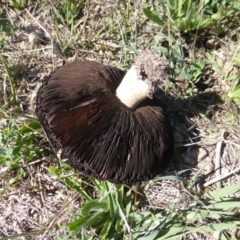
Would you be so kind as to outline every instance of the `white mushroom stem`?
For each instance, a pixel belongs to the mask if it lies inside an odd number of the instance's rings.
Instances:
[[[151,89],[149,85],[146,81],[142,81],[142,80],[138,78],[137,70],[135,65],[133,65],[126,74],[123,79],[121,83],[117,89],[116,92],[117,97],[119,98],[121,102],[127,106],[127,107],[132,108],[136,107],[139,103],[148,97],[151,91]]]
[[[130,108],[134,108],[142,101],[148,97],[152,98],[155,91],[163,82],[167,77],[169,73],[169,67],[168,63],[155,52],[151,50],[144,50],[137,58],[135,63],[130,69],[125,76],[116,91],[116,94],[123,104]]]

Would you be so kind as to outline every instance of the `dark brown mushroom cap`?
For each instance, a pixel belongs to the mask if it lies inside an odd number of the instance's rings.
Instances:
[[[43,80],[43,84],[38,90],[36,102],[36,114],[53,147],[56,152],[61,151],[61,158],[68,158],[67,163],[74,168],[86,174],[101,180],[106,180],[116,183],[129,183],[151,179],[163,171],[169,163],[173,150],[173,134],[169,119],[157,100],[154,98],[145,100],[134,109],[130,109],[124,106],[116,96],[115,92],[125,73],[117,68],[90,61],[81,61],[68,64],[59,68],[47,78]]]

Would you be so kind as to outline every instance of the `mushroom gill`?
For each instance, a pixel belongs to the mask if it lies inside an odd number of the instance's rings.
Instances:
[[[129,72],[124,76],[124,72],[117,68],[90,61],[84,61],[74,62],[61,67],[44,79],[42,85],[37,92],[36,105],[36,114],[48,138],[56,152],[61,152],[61,158],[67,158],[69,165],[87,175],[92,176],[100,180],[106,180],[116,183],[130,183],[152,179],[167,167],[173,152],[173,134],[169,119],[158,101],[153,94],[158,84],[166,78],[168,70],[168,64],[152,52],[147,51],[141,54]]]

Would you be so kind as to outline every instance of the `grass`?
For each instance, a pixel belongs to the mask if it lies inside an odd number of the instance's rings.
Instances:
[[[27,173],[24,165],[28,164],[35,160],[39,159],[43,153],[43,148],[37,146],[39,138],[35,137],[35,131],[41,127],[38,121],[31,120],[24,124],[24,122],[20,124],[10,115],[8,115],[5,111],[1,110],[1,112],[7,122],[1,126],[0,141],[0,163],[2,167],[1,176],[1,180],[5,178],[11,172],[11,177],[8,181],[7,185],[0,190],[2,194],[7,191],[7,187],[17,182],[25,177]]]
[[[173,0],[153,1],[112,1],[97,4],[93,1],[50,1],[36,1],[3,1],[3,7],[0,11],[0,87],[1,110],[0,115],[0,211],[1,239],[19,239],[23,236],[27,239],[137,239],[141,240],[170,239],[239,239],[240,186],[237,171],[240,166],[239,115],[240,90],[239,71],[239,16],[240,4],[235,0],[191,1]],[[169,108],[168,112],[175,132],[176,149],[174,162],[164,176],[137,186],[116,185],[83,176],[58,160],[52,151],[31,108],[40,79],[48,75],[51,70],[63,63],[85,58],[117,66],[127,70],[134,60],[139,51],[146,48],[153,48],[171,64],[171,76],[163,87],[167,94],[165,101]],[[39,38],[44,40],[29,46],[28,35],[39,28],[43,31]],[[199,153],[203,148],[208,152],[207,157],[200,159]],[[60,54],[52,50],[56,45],[60,45]],[[186,153],[191,161],[186,163]],[[213,169],[208,168],[213,161]],[[216,167],[220,162],[220,172]],[[20,65],[21,74],[17,73]],[[216,182],[209,182],[217,177]],[[222,176],[226,177],[221,180],[217,180]]]

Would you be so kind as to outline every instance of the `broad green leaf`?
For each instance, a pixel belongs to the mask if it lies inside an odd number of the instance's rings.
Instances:
[[[232,79],[229,77],[228,80],[231,81],[232,81],[231,91],[234,91],[237,87],[239,85],[240,77],[236,76],[236,77]]]
[[[106,219],[110,219],[110,217],[109,212],[108,212],[104,211],[106,212],[100,212],[96,214],[90,219],[89,220],[89,226],[91,226],[91,227],[96,229],[97,230],[101,230],[105,223],[106,223]],[[123,230],[122,228],[121,231]]]
[[[209,211],[194,211],[190,212],[191,211],[187,212],[187,214],[186,219],[191,222],[200,221],[203,219],[205,219],[208,215],[209,217]]]
[[[184,12],[188,12],[192,4],[192,0],[185,0],[183,6],[183,10]]]
[[[135,222],[136,225],[140,225],[141,223],[147,219],[151,219],[151,218],[153,215],[154,214],[149,211],[147,211],[145,212],[135,213],[135,212],[131,214],[130,213],[129,220],[131,222]]]
[[[236,221],[238,222],[227,223],[223,223],[211,224],[203,226],[197,227],[190,227],[186,226],[180,227],[176,227],[170,228],[165,230],[166,234],[165,234],[158,238],[155,239],[158,240],[174,240],[179,239],[189,233],[194,232],[200,232],[204,233],[207,232],[220,231],[228,229],[233,229],[240,228],[240,221]]]
[[[217,219],[221,218],[221,212],[219,215],[218,212],[211,211],[203,209],[199,209],[198,211],[191,211],[193,212],[189,211],[185,213],[187,213],[186,218],[187,220],[191,222],[200,221],[209,217],[209,218],[213,219]]]
[[[130,188],[129,191],[128,190],[125,196],[126,196],[126,201],[125,205],[126,204],[125,208],[126,210],[125,209],[127,219],[129,215],[131,210],[132,204],[131,198],[132,196],[132,192]]]
[[[50,166],[49,169],[49,173],[55,175],[55,176],[59,176],[58,169],[52,166]]]
[[[162,177],[158,177],[157,180],[166,180],[177,181],[182,182],[186,184],[188,183],[186,180],[180,177],[176,176],[164,176]]]
[[[168,53],[168,49],[162,46],[156,46],[156,49],[157,51],[162,53],[163,54],[167,54]],[[158,42],[157,41],[157,43],[158,43]]]
[[[120,206],[118,201],[116,201],[116,203],[118,207],[118,213],[121,218],[124,222],[125,223],[125,227],[129,230],[127,231],[130,232],[130,226],[128,224],[125,214],[122,209],[121,206]]]
[[[146,8],[141,9],[143,10],[143,12],[147,18],[151,20],[161,26],[163,26],[165,23],[155,14],[150,10]]]
[[[106,201],[93,200],[85,204],[84,205],[81,210],[82,215],[86,215],[90,214],[94,212],[105,211],[103,210],[108,210],[108,205]]]
[[[92,216],[85,216],[81,218],[73,221],[68,225],[68,229],[71,231],[75,231],[80,228],[82,227],[82,225]]]
[[[210,224],[196,228],[197,227],[186,227],[186,229],[191,231],[192,232],[206,232],[219,231],[227,229],[232,229],[239,228],[240,226],[240,221],[233,221],[235,222],[227,223],[218,223]]]
[[[236,104],[240,105],[240,99],[238,98],[234,98],[232,99]]]
[[[213,20],[212,18],[207,18],[203,20],[200,22],[200,24],[199,28],[205,28],[212,24]]]
[[[159,231],[157,230],[154,231],[144,236],[141,236],[136,239],[137,240],[154,240],[157,236],[159,233]]]
[[[159,233],[159,237],[155,239],[159,240],[172,239],[167,237],[170,237],[175,236],[175,238],[174,239],[176,240],[177,238],[176,236],[178,236],[176,235],[185,231],[185,226],[179,227],[173,227],[175,226],[171,227],[166,229],[164,229],[160,232]]]
[[[112,223],[111,218],[107,218],[109,219],[105,219],[105,224],[104,224],[100,234],[99,237],[100,240],[104,240],[108,239],[108,235],[110,230],[112,226]]]
[[[53,238],[55,239],[53,240],[68,240],[68,238],[65,238],[64,236],[64,238],[57,236]]]
[[[26,176],[26,172],[21,168],[17,171],[17,173],[15,177],[10,179],[9,182],[10,185],[14,183],[20,179]]]
[[[71,231],[75,231],[79,229],[84,227],[85,228],[95,226],[101,227],[101,225],[100,223],[105,220],[108,216],[108,213],[106,212],[99,212],[99,213],[87,216],[85,216],[79,219],[72,222],[68,225],[68,229]]]
[[[41,125],[40,127],[39,122],[38,124],[37,121],[35,125],[34,123],[21,126],[18,131],[20,133],[26,133],[33,132],[33,130],[40,129],[41,129]]]
[[[217,189],[213,191],[206,193],[203,195],[204,197],[209,198],[213,200],[219,200],[220,198],[224,198],[230,195],[240,191],[240,183],[236,183],[238,184],[235,184],[231,186],[226,187],[221,189]]]
[[[239,208],[240,206],[240,199],[235,199],[232,201],[227,201],[216,203],[211,204],[206,207],[209,209],[220,209],[220,210],[224,209],[235,208]]]
[[[115,218],[117,217],[116,211],[117,207],[115,201],[116,203],[114,196],[110,193],[109,192],[108,198],[108,202],[109,206],[110,214],[112,221],[116,219]]]
[[[240,97],[240,89],[238,89],[234,91],[230,91],[228,94],[229,97],[231,98]]]
[[[178,77],[182,79],[187,79],[185,80],[191,81],[192,79],[192,74],[188,73],[184,71],[181,71]]]

